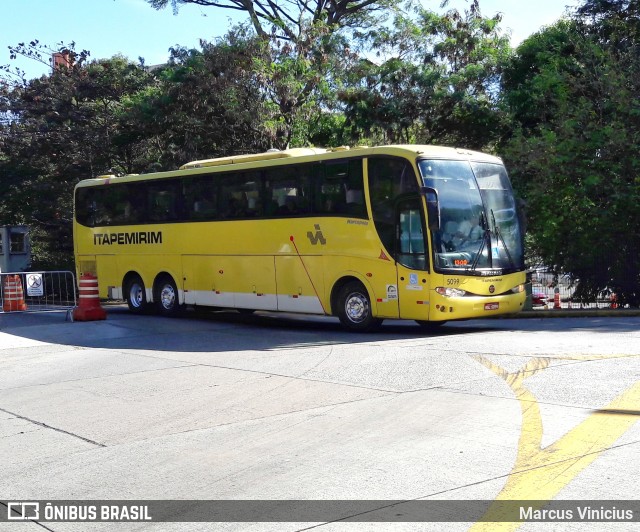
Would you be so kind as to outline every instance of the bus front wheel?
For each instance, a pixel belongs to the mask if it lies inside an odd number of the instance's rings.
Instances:
[[[146,292],[144,284],[142,280],[139,276],[135,275],[128,280],[126,287],[126,297],[129,310],[134,313],[142,313],[147,305]]]
[[[157,310],[161,315],[172,316],[178,313],[180,307],[179,302],[179,293],[175,282],[171,276],[163,275],[157,282],[155,287],[154,300]]]
[[[372,330],[381,324],[383,320],[373,317],[371,303],[367,290],[360,282],[353,281],[346,284],[340,289],[337,299],[337,310],[338,316],[343,326],[352,331],[368,331]]]

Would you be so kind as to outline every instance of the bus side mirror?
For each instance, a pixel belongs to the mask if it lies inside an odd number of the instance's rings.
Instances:
[[[437,191],[434,189],[426,187],[422,187],[422,192],[426,199],[428,222],[429,230],[435,231],[439,230],[441,226],[441,218],[438,197]]]

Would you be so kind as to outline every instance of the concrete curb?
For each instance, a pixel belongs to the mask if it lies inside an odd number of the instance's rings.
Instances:
[[[640,316],[640,309],[555,309],[557,310],[550,309],[548,310],[535,310],[523,311],[516,315],[510,317],[521,318],[557,318],[580,317],[636,317]]]

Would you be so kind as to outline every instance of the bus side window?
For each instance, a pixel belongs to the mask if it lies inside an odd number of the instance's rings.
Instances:
[[[202,198],[193,202],[192,211],[193,216],[191,217],[196,219],[199,218],[205,219],[215,213],[215,206],[213,202],[206,198]]]
[[[375,226],[381,240],[385,247],[390,253],[394,254],[395,226],[395,207],[398,197],[407,193],[418,193],[419,189],[416,177],[412,167],[406,160],[400,158],[384,157],[376,157],[368,159],[368,183],[372,214]]]
[[[315,172],[315,196],[314,213],[332,215],[345,215],[350,217],[367,218],[367,210],[364,195],[363,172],[362,167],[363,159],[351,159],[342,161],[328,162],[320,166]]]
[[[229,197],[227,201],[227,208],[224,215],[224,218],[229,219],[239,219],[247,217],[247,211],[248,203],[246,198],[243,193],[238,192]]]
[[[111,223],[115,225],[133,224],[139,222],[143,209],[140,204],[139,196],[139,192],[144,185],[135,183],[129,183],[131,184],[109,185],[108,192],[109,199],[108,203],[111,207],[110,218]]]
[[[346,213],[354,217],[358,217],[367,218],[367,211],[364,199],[363,168],[363,159],[355,159],[349,161],[348,175],[345,187]]]
[[[206,176],[196,176],[190,179],[184,181],[182,194],[185,204],[185,218],[189,220],[211,220],[217,218],[217,190],[215,184],[211,178]]]
[[[311,184],[313,179],[312,168],[310,165],[298,165],[294,168],[296,169],[299,192],[297,199],[297,204],[298,214],[310,214],[312,205],[311,194],[312,189]]]
[[[153,183],[148,186],[148,216],[151,221],[155,222],[174,221],[178,219],[178,208],[177,193],[175,183],[170,182],[168,183]]]
[[[251,217],[260,217],[264,215],[262,200],[262,195],[263,181],[261,173],[257,171],[243,173],[241,181],[240,179],[242,193],[246,200],[246,216]]]
[[[266,203],[264,211],[265,216],[270,217],[275,217],[277,213],[279,207],[277,201],[276,201],[272,199],[270,197]]]
[[[307,165],[295,165],[290,167],[281,167],[268,170],[265,174],[265,192],[267,204],[267,215],[278,217],[298,216],[309,213],[311,188],[311,167]],[[275,207],[275,213],[270,213]]]
[[[338,161],[325,164],[325,185],[330,192],[332,201],[331,205],[332,213],[338,214],[345,213],[347,209],[346,190],[346,184],[348,180],[349,170],[349,166],[348,161]]]
[[[402,264],[412,269],[425,270],[426,268],[425,241],[423,231],[421,212],[419,203],[414,200],[410,200],[401,204],[399,212],[399,231],[398,254],[398,261]]]
[[[109,185],[103,188],[97,196],[97,206],[95,214],[95,226],[106,225],[111,225],[114,221],[114,217],[116,212],[116,208],[115,204],[117,200],[117,189],[114,193],[115,186]]]
[[[262,182],[261,174],[257,171],[252,172],[232,173],[223,175],[218,179],[220,186],[219,202],[221,219],[242,219],[255,217],[263,215],[263,211],[261,198]]]
[[[76,190],[75,207],[75,217],[80,224],[90,227],[95,226],[96,220],[97,205],[96,198],[98,191],[96,188],[80,188]]]

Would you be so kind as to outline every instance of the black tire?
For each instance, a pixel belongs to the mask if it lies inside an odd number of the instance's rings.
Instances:
[[[416,320],[416,322],[424,332],[432,332],[440,329],[447,321],[432,321]]]
[[[141,278],[137,274],[127,280],[125,291],[125,296],[130,312],[140,314],[144,312],[147,308],[147,302],[145,286]]]
[[[158,313],[165,316],[174,316],[180,311],[179,294],[176,283],[170,275],[164,275],[159,278],[155,286],[154,293],[154,302]]]
[[[373,318],[370,298],[366,289],[360,282],[352,281],[343,286],[340,290],[337,297],[337,313],[342,325],[351,331],[359,332],[370,331],[376,328],[382,323],[382,319]]]

